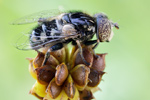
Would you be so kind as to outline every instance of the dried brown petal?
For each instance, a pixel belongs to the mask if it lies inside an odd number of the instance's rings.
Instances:
[[[94,97],[91,91],[89,90],[84,90],[79,92],[80,94],[80,100],[89,100],[94,99]]]
[[[49,84],[50,81],[54,78],[56,70],[51,66],[46,65],[42,67],[36,69],[37,73],[37,79],[39,83],[44,84]]]
[[[38,55],[36,57],[33,61],[33,65],[36,69],[37,68],[41,67],[44,59],[44,55],[45,57],[44,53],[40,52],[38,52]]]
[[[65,48],[62,48],[62,49],[52,52],[51,51],[51,55],[53,55],[59,62],[60,63],[65,62],[66,58],[66,55]]]
[[[75,93],[76,91],[74,90],[76,90],[72,79],[71,75],[69,75],[64,85],[64,90],[68,97],[70,98],[74,98]]]
[[[76,66],[71,70],[71,74],[74,81],[78,89],[79,90],[83,90],[87,84],[88,80],[89,72],[90,74],[90,69],[84,65],[82,64]]]
[[[91,67],[92,66],[93,58],[93,54],[90,48],[83,48],[83,55],[85,59],[88,63],[89,63],[91,64],[87,67]],[[74,54],[72,62],[73,65],[71,66],[75,66],[79,64],[85,64],[82,59],[78,48]]]
[[[63,84],[66,79],[68,75],[68,70],[66,65],[64,64],[66,63],[63,63],[61,64],[56,67],[55,80],[56,84],[59,86]]]
[[[105,72],[100,71],[102,72],[98,72],[98,71],[94,69],[90,69],[89,80],[91,81],[88,82],[88,86],[93,87],[97,86],[100,82],[102,78],[102,77]]]
[[[53,78],[47,88],[47,92],[49,96],[53,99],[55,99],[57,96],[58,98],[58,96],[61,92],[62,91],[62,87],[57,85],[55,82],[55,79]]]
[[[104,71],[105,67],[105,57],[106,53],[104,54],[97,54],[98,58],[93,57],[94,59],[93,58],[93,63],[92,68],[97,70],[98,71]]]
[[[51,54],[46,63],[46,65],[51,65],[55,67],[59,64],[59,61],[53,56]]]

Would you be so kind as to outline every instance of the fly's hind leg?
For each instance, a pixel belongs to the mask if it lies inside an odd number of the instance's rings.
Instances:
[[[82,59],[84,63],[88,66],[91,64],[89,63],[88,63],[85,59],[83,55],[83,51],[80,43],[79,40],[76,40],[77,46],[78,44],[80,54]]]
[[[44,66],[45,65],[47,61],[50,56],[50,52],[52,52],[60,49],[63,48],[63,43],[58,43],[54,45],[49,48],[45,55],[44,61],[42,65]]]

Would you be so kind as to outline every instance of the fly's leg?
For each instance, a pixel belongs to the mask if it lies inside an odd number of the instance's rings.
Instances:
[[[100,41],[99,40],[98,38],[96,41],[96,43],[93,47],[92,49],[95,49],[98,45]]]
[[[95,53],[94,49],[98,46],[99,43],[98,40],[86,41],[84,44],[86,45],[92,45],[95,44],[94,47],[92,48],[93,49],[93,53],[95,58],[98,58],[98,56]],[[96,43],[96,44],[95,44]]]
[[[54,45],[49,48],[45,55],[45,57],[44,61],[42,65],[45,65],[47,61],[50,56],[50,52],[52,52],[60,49],[63,48],[63,43],[58,43]]]
[[[92,45],[98,42],[96,41],[98,40],[90,40],[92,41],[88,41],[84,42],[84,45],[88,45],[86,46]]]
[[[83,55],[83,51],[80,43],[79,40],[76,40],[77,46],[78,44],[80,54],[82,59],[84,63],[88,66],[91,64],[89,63],[88,63],[85,59]]]
[[[99,42],[100,42],[98,38],[96,42],[96,43],[92,49],[94,49],[98,46]],[[97,58],[100,56],[96,55],[94,50],[93,51],[94,57]]]

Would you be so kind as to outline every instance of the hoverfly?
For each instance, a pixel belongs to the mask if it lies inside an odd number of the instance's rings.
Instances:
[[[113,35],[112,27],[113,28],[114,27],[118,29],[119,29],[119,27],[117,23],[114,23],[108,19],[108,18],[105,14],[101,13],[96,14],[93,16],[91,16],[87,14],[80,11],[72,11],[65,13],[61,13],[55,11],[51,12],[45,11],[46,12],[42,12],[25,17],[22,18],[17,20],[13,23],[11,23],[15,25],[20,24],[24,24],[36,22],[38,23],[38,26],[32,30],[32,31],[29,35],[29,42],[31,49],[36,50],[41,49],[39,48],[49,47],[49,48],[45,56],[45,61],[44,59],[43,65],[45,65],[50,55],[50,52],[52,52],[60,49],[64,47],[64,45],[69,43],[72,42],[72,44],[77,45],[79,48],[80,54],[84,63],[87,65],[89,65],[89,64],[85,59],[83,56],[81,43],[82,44],[89,45],[94,45],[93,48],[94,50],[99,43],[100,42],[109,42],[111,39]],[[26,45],[25,44],[23,45],[16,46],[20,49],[25,49]],[[97,39],[98,40],[91,40],[96,33]]]

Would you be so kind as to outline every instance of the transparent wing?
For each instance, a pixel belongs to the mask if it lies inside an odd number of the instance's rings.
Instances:
[[[32,49],[30,45],[30,40],[29,42],[30,38],[31,30],[30,28],[28,29],[27,29],[20,33],[16,36],[15,36],[13,40],[13,44],[17,49],[22,50],[31,50]]]
[[[71,38],[75,38],[79,36],[80,34],[75,33],[71,35],[67,35],[53,36],[34,36],[37,38],[45,38],[45,39],[49,38],[49,40],[45,41],[39,40],[33,43],[30,41],[30,34],[25,34],[23,33],[19,38],[19,40],[18,38],[15,44],[15,47],[20,50],[34,50],[39,49],[44,47],[53,45],[59,42],[62,42]]]
[[[59,36],[57,39],[55,36],[55,39],[52,39],[48,41],[40,41],[40,40],[33,43],[31,43],[29,36],[26,36],[22,35],[17,41],[15,47],[20,50],[33,50],[38,49],[51,45],[60,41],[61,41]],[[49,38],[52,38],[52,36],[49,36]],[[44,39],[44,36],[43,37]]]
[[[59,11],[61,10],[54,9],[52,10],[47,10],[35,13],[24,17],[20,18],[16,20],[11,23],[12,25],[16,25],[25,24],[37,22],[49,21],[53,19],[58,15],[63,12]]]

